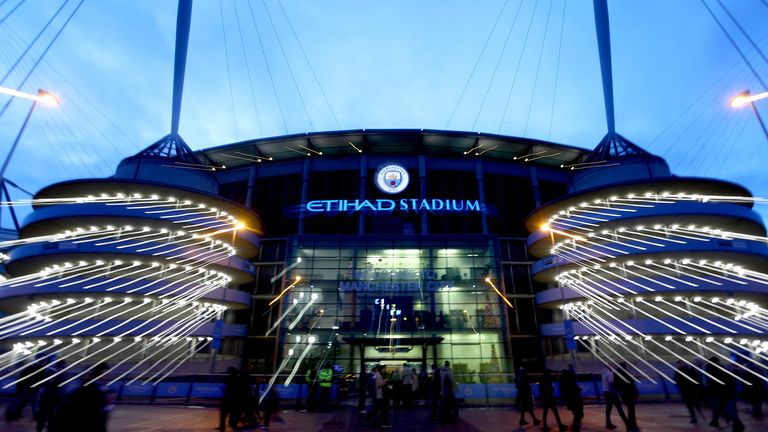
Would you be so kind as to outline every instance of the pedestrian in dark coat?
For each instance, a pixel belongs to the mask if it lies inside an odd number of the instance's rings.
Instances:
[[[108,364],[100,363],[91,372],[85,382],[86,384],[80,387],[64,400],[55,412],[49,423],[48,432],[107,432],[108,415],[115,407],[110,393],[101,375],[108,370]]]
[[[534,425],[539,425],[540,421],[536,417],[533,409],[534,403],[531,385],[526,370],[522,367],[520,367],[515,378],[515,382],[517,390],[517,394],[515,404],[520,413],[519,425],[522,426],[529,424],[525,419],[525,414],[530,413]]]
[[[581,422],[584,416],[583,407],[583,400],[581,395],[582,389],[578,384],[577,377],[573,369],[573,365],[567,370],[563,370],[560,379],[560,387],[561,397],[563,398],[567,408],[573,413],[573,420],[570,428],[575,432],[581,432]]]
[[[236,367],[229,367],[227,371],[227,375],[225,383],[224,393],[220,403],[220,417],[218,430],[222,431],[226,430],[226,423],[233,429],[237,427],[241,407],[240,398],[240,380]]]
[[[543,409],[543,415],[542,419],[543,425],[543,429],[545,432],[550,430],[547,420],[548,411],[552,410],[560,430],[564,430],[568,428],[561,420],[557,407],[557,401],[555,397],[555,390],[551,371],[545,370],[539,382],[539,392]]]

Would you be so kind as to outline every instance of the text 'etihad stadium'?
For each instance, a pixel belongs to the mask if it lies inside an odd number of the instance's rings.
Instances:
[[[313,212],[350,212],[367,211],[371,212],[390,211],[418,211],[445,212],[480,212],[483,208],[478,200],[432,199],[402,199],[398,200],[382,199],[374,200],[317,200],[306,202],[306,210]]]

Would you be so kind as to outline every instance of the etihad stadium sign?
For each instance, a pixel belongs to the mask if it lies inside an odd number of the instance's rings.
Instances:
[[[362,212],[369,212],[373,213],[398,211],[429,212],[479,212],[483,209],[481,203],[477,200],[433,199],[407,199],[393,200],[387,199],[365,200],[316,200],[307,202],[305,207],[307,211],[315,213],[328,212],[343,212],[347,213]]]
[[[477,200],[432,198],[428,199],[405,198],[397,200],[392,199],[354,200],[343,199],[329,200],[318,200],[310,201],[305,204],[305,210],[314,213],[352,213],[356,212],[377,213],[387,213],[396,211],[407,212],[478,212],[482,211],[481,203]],[[409,175],[407,170],[401,165],[394,163],[390,163],[379,168],[374,176],[374,180],[378,189],[387,194],[396,194],[405,190],[409,183]]]

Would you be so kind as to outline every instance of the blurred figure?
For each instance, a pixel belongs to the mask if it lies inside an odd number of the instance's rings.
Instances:
[[[35,382],[43,379],[42,374],[35,378],[31,377],[40,373],[41,369],[46,369],[49,359],[45,358],[42,359],[38,358],[23,369],[20,374],[15,389],[15,399],[9,405],[6,410],[6,421],[14,421],[23,417],[23,412],[27,404],[31,403],[33,411],[33,417],[37,417],[37,403],[38,387],[31,387]]]
[[[321,370],[319,371],[318,376],[320,395],[321,411],[326,411],[329,409],[330,401],[330,394],[332,385],[333,377],[333,370],[328,362],[324,362]]]
[[[723,376],[725,384],[725,393],[724,416],[727,422],[732,422],[732,432],[742,432],[745,430],[745,426],[739,416],[737,402],[738,404],[737,377],[741,371],[736,365],[731,363],[729,369],[730,374],[724,374]]]
[[[258,386],[251,374],[253,370],[253,363],[247,361],[240,372],[238,380],[239,416],[238,420],[242,422],[246,425],[255,425],[258,420]]]
[[[607,364],[605,364],[601,375],[603,390],[603,395],[606,405],[605,412],[606,428],[612,430],[618,427],[611,422],[611,414],[614,407],[616,408],[627,429],[629,429],[629,423],[622,407],[620,397],[615,385],[615,380],[614,373],[608,368]]]
[[[368,398],[370,398],[371,402],[367,410],[365,419],[366,423],[370,423],[374,421],[376,417],[377,413],[377,390],[376,385],[375,376],[379,369],[379,365],[374,365],[371,369],[367,375],[366,380],[366,387]],[[363,389],[360,390],[363,392]]]
[[[458,407],[455,398],[455,393],[457,386],[452,370],[450,366],[450,362],[446,360],[440,373],[441,387],[441,418],[443,421],[452,423],[458,419]]]
[[[269,429],[271,420],[276,420],[281,423],[286,423],[282,418],[278,416],[279,410],[279,395],[276,387],[274,386],[269,389],[267,395],[262,402],[263,422],[259,429],[267,430]]]
[[[441,394],[441,386],[440,371],[434,363],[431,366],[428,384],[429,389],[427,389],[431,407],[431,420],[438,420],[438,411]]]
[[[695,396],[697,383],[692,380],[691,368],[684,362],[681,360],[676,363],[676,370],[674,376],[674,380],[680,393],[682,401],[688,410],[690,418],[690,423],[694,424],[698,423],[698,421],[695,410]]]
[[[45,428],[56,407],[60,404],[63,398],[63,388],[59,386],[65,381],[65,374],[55,375],[66,368],[66,361],[61,361],[57,364],[50,364],[43,373],[43,378],[53,377],[44,383],[39,391],[39,406],[36,418],[37,423],[36,428],[37,432],[42,432]]]
[[[387,387],[388,383],[384,377],[385,371],[385,366],[379,366],[374,375],[374,379],[376,391],[376,413],[378,416],[378,424],[385,428],[391,428],[392,426],[389,416],[389,391]]]
[[[754,374],[749,374],[747,378],[751,385],[745,392],[748,400],[752,408],[752,417],[756,419],[762,419],[762,406],[764,395],[764,388],[765,384],[762,378]]]
[[[413,377],[412,376],[412,371],[407,362],[403,364],[401,378],[401,383],[400,390],[402,394],[402,406],[411,406],[413,401],[412,384]]]
[[[626,362],[621,362],[614,380],[615,387],[618,392],[621,399],[627,407],[627,422],[626,426],[628,431],[637,431],[638,427],[636,421],[636,414],[635,410],[637,401],[639,394],[634,378],[628,370],[628,366]]]
[[[560,388],[561,396],[564,400],[567,408],[573,413],[573,420],[570,428],[575,432],[581,432],[581,422],[584,416],[583,407],[583,400],[581,395],[582,389],[578,384],[577,377],[572,364],[568,370],[563,370],[560,377]]]
[[[305,383],[308,389],[308,394],[305,405],[305,408],[301,410],[301,412],[314,411],[316,406],[315,404],[317,388],[317,371],[314,365],[310,364],[305,374]]]
[[[520,413],[519,425],[522,426],[529,424],[525,419],[525,414],[530,413],[534,426],[539,425],[540,421],[536,417],[533,408],[533,403],[534,403],[531,385],[526,370],[522,367],[520,367],[515,378],[515,382],[517,390],[517,395],[515,405]]]
[[[713,356],[709,359],[710,363],[706,367],[706,371],[708,375],[707,384],[707,393],[709,394],[712,411],[712,419],[709,425],[713,427],[719,427],[719,420],[721,416],[727,415],[725,412],[725,407],[727,403],[728,394],[726,386],[727,378],[727,374],[720,366],[719,358]]]
[[[115,408],[110,392],[106,386],[106,379],[100,376],[109,369],[107,363],[99,363],[90,373],[83,386],[74,391],[58,408],[49,421],[48,432],[106,432],[107,428],[108,414]]]
[[[218,430],[222,431],[226,430],[227,418],[229,426],[233,429],[237,427],[240,409],[240,399],[239,395],[240,387],[240,380],[236,367],[229,367],[227,370],[227,376],[225,382],[224,393],[220,403],[220,417]]]
[[[539,383],[539,391],[541,399],[541,404],[543,408],[542,427],[544,431],[550,431],[547,420],[548,412],[551,408],[558,425],[558,428],[562,431],[567,429],[567,427],[561,420],[557,407],[557,401],[556,401],[552,375],[548,369],[545,370]]]

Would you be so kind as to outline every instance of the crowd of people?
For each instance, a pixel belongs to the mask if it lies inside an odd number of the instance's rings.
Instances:
[[[6,421],[15,421],[22,418],[26,406],[31,404],[37,431],[64,431],[103,432],[107,430],[108,415],[114,406],[113,397],[103,376],[109,367],[104,363],[93,366],[80,386],[68,394],[64,393],[65,374],[60,373],[65,367],[64,360],[42,359],[37,363],[22,370],[16,385],[16,398],[6,407]],[[428,407],[430,419],[437,424],[454,423],[459,419],[459,404],[455,396],[458,386],[449,361],[445,361],[441,368],[435,364],[421,370],[407,363],[391,369],[381,363],[360,376],[359,407],[367,424],[387,428],[392,427],[392,409],[407,410],[421,405]],[[721,420],[731,425],[734,432],[746,430],[737,410],[739,380],[745,381],[741,393],[751,405],[753,417],[761,418],[764,380],[758,373],[744,375],[721,365],[717,357],[712,357],[707,365],[678,361],[673,378],[692,424],[705,419],[704,408],[710,408],[709,426],[720,428]],[[518,423],[521,428],[530,424],[528,420],[546,432],[551,430],[547,417],[552,413],[558,429],[580,432],[584,412],[582,390],[573,366],[558,373],[547,370],[533,379],[522,366],[515,374],[516,395],[515,406],[520,415]],[[269,429],[271,421],[285,422],[279,415],[280,399],[277,387],[266,387],[264,378],[252,374],[252,365],[247,363],[242,369],[229,368],[220,405],[219,430],[234,429]],[[605,413],[605,429],[612,430],[618,427],[614,422],[614,411],[627,431],[639,431],[635,407],[639,398],[638,381],[626,362],[605,366],[600,375]],[[336,379],[334,370],[327,361],[307,368],[303,377],[306,391],[300,407],[302,411],[327,411],[331,408],[333,384],[345,381]],[[566,424],[557,407],[562,403],[572,414],[571,425]],[[541,420],[536,415],[534,384],[538,384],[538,405],[542,410]],[[335,400],[344,398],[340,385]]]
[[[67,395],[63,392],[64,375],[60,373],[65,368],[65,361],[51,358],[43,358],[39,362],[31,364],[21,371],[15,389],[15,398],[6,408],[5,421],[12,422],[22,419],[26,406],[31,405],[37,431],[60,432],[78,431],[87,432],[106,432],[109,412],[114,408],[113,393],[109,391],[103,375],[109,366],[105,363],[100,363],[91,368],[81,385]]]

